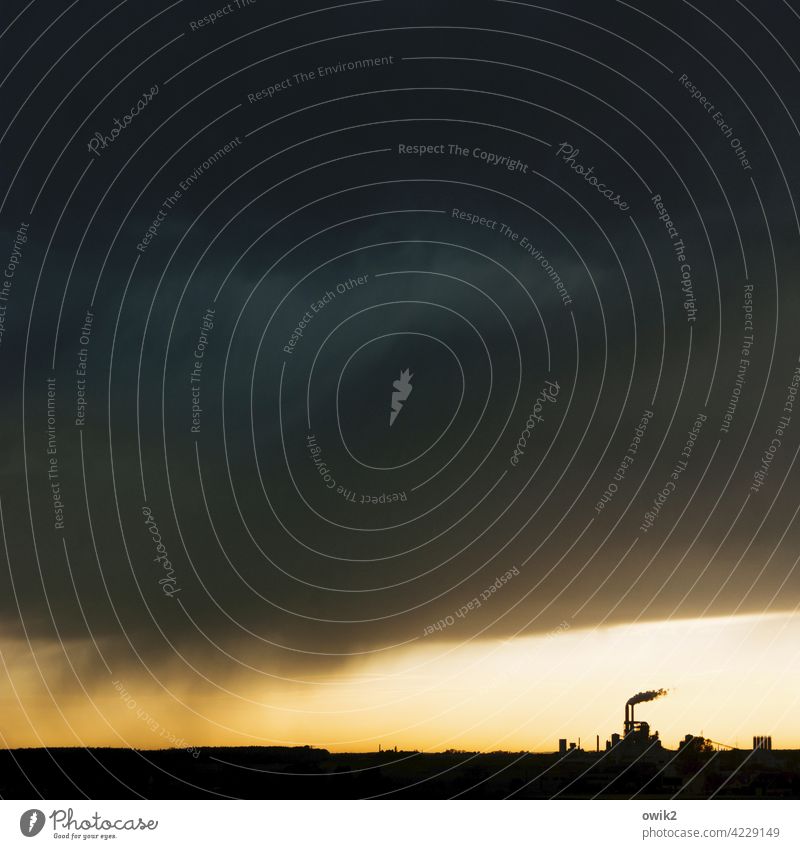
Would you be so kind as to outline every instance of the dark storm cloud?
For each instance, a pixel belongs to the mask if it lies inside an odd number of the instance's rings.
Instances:
[[[9,140],[9,161],[19,162],[43,125],[3,209],[3,262],[20,219],[32,221],[0,351],[4,366],[2,500],[14,591],[0,597],[4,627],[16,635],[19,616],[36,639],[93,637],[110,657],[131,657],[128,639],[148,665],[164,665],[173,645],[217,671],[238,668],[225,651],[262,669],[297,668],[410,640],[473,598],[513,565],[521,575],[469,621],[493,636],[549,627],[579,612],[580,624],[689,613],[763,610],[779,587],[782,608],[797,603],[790,535],[766,567],[770,543],[792,516],[791,481],[761,524],[797,443],[788,438],[770,471],[769,487],[737,513],[774,432],[799,353],[788,320],[797,301],[780,280],[797,262],[796,220],[783,180],[796,178],[795,127],[765,81],[706,23],[702,44],[723,72],[647,18],[615,4],[560,4],[562,15],[497,4],[384,4],[304,17],[212,53],[222,40],[297,11],[293,6],[243,10],[198,32],[186,29],[195,9],[177,7],[114,54],[59,106],[70,87],[132,24],[112,15],[22,110]],[[417,468],[386,475],[353,464],[336,436],[336,384],[347,358],[376,334],[409,332],[441,336],[458,353],[466,378],[462,417]],[[400,335],[354,361],[341,380],[347,444],[397,463],[437,438],[458,400],[458,372],[436,343]],[[312,403],[313,430],[336,483],[358,493],[407,492],[464,444],[448,472],[406,502],[358,509],[323,486],[306,443],[305,376],[317,347],[338,322],[344,322],[316,366]],[[745,280],[740,238],[753,288],[756,342],[730,433],[719,433],[740,363]],[[522,469],[507,462],[546,378],[562,385]],[[65,501],[65,528],[54,529],[47,431],[46,378],[56,375],[57,457]],[[676,78],[695,79],[746,142],[758,191],[715,121]],[[277,404],[283,364],[283,433],[295,480],[313,509],[340,523],[377,529],[427,512],[473,473],[472,479],[442,507],[390,531],[353,533],[321,520],[300,500],[287,474]],[[776,86],[787,65],[738,11],[728,23]],[[698,413],[705,416],[691,463],[651,529],[638,530],[681,456]],[[525,162],[527,175],[470,155],[399,156],[400,144],[459,144]],[[659,193],[686,246],[698,318],[690,323],[673,241],[650,195]],[[85,146],[154,83],[160,93],[97,158]],[[382,54],[397,57],[392,66],[298,84],[295,72]],[[202,431],[191,434],[191,377],[203,314],[216,310],[201,373]],[[596,510],[645,411],[653,410],[641,452],[612,502]],[[497,228],[466,224],[454,208],[503,223],[538,249],[570,293],[568,309],[541,262]],[[312,320],[293,354],[282,350],[311,304],[359,274],[371,280],[332,299]],[[628,202],[630,216],[609,203],[557,150],[562,143]],[[405,367],[414,371],[415,389],[387,439],[391,383]],[[87,425],[73,426],[81,347],[88,347]],[[183,30],[185,36],[134,73],[80,126],[101,97],[142,58]],[[236,136],[244,140],[165,206],[188,175]],[[76,38],[94,19],[80,9],[41,48]],[[290,46],[373,28],[396,30],[329,42],[260,62]],[[493,353],[493,389],[480,429],[466,442],[487,398],[490,373],[473,324]],[[497,300],[518,336],[524,371],[506,321],[485,297],[450,277],[465,279]],[[164,569],[142,511],[150,508],[172,567]],[[251,103],[248,95],[285,78],[292,86]],[[465,317],[417,303],[386,309],[384,301],[439,301]],[[682,8],[672,23],[688,37],[697,21]],[[400,61],[401,57],[442,55],[486,61]],[[30,207],[56,157],[61,157],[33,214]],[[94,315],[89,346],[79,343],[87,309]],[[504,265],[534,297],[545,324],[512,276],[480,253]],[[162,211],[163,219],[144,251],[136,248]],[[783,85],[778,90],[791,113],[798,97]],[[11,115],[23,100],[19,89],[6,94]],[[142,22],[159,8],[147,3],[135,12]],[[535,34],[534,41],[477,28]],[[27,483],[21,429],[24,391]],[[28,338],[27,316],[41,270]],[[50,364],[58,324],[57,362]]]

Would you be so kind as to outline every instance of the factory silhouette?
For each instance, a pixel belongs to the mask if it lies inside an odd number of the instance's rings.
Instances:
[[[640,692],[628,699],[625,705],[625,714],[622,735],[615,732],[605,743],[604,751],[612,756],[630,759],[669,760],[675,753],[663,747],[657,731],[651,733],[649,722],[635,720],[635,705],[652,701],[667,695],[669,691],[664,688]],[[693,735],[688,733],[679,744],[678,752],[685,748],[707,752],[723,750],[737,751],[737,747]],[[758,735],[753,737],[752,750],[772,751],[772,736]],[[559,755],[565,756],[578,751],[583,752],[579,743],[568,743],[567,738],[560,738],[559,743]],[[596,736],[596,753],[600,752],[600,736]]]
[[[397,746],[378,744],[376,752],[336,753],[316,747],[191,747],[187,749],[143,750],[104,748],[43,748],[0,751],[0,797],[10,799],[73,798],[77,789],[91,799],[153,798],[158,799],[235,797],[256,799],[441,798],[579,798],[699,799],[716,798],[800,798],[800,750],[773,750],[771,735],[754,735],[752,749],[742,749],[688,733],[675,751],[665,748],[647,721],[636,718],[637,707],[667,695],[666,689],[643,691],[626,700],[621,734],[614,732],[601,749],[599,734],[592,749],[562,737],[553,753],[449,751],[441,752],[401,751]]]
[[[662,750],[658,732],[651,736],[649,723],[634,720],[634,706],[642,702],[648,702],[668,694],[668,690],[662,689],[641,692],[630,698],[625,705],[625,717],[622,737],[617,733],[612,734],[611,739],[605,742],[605,752],[614,749],[615,753],[622,752],[629,755],[640,757],[648,752]],[[563,738],[559,740],[559,754],[563,755],[580,748],[579,744],[572,743],[567,748],[567,739]],[[597,735],[597,751],[600,752],[599,735]],[[687,740],[691,739],[691,735],[687,735]],[[623,748],[619,749],[621,743]]]

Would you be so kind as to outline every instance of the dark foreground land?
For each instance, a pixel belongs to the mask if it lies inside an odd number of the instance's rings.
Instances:
[[[364,798],[380,796],[402,798],[604,798],[800,798],[800,751],[726,751],[697,754],[663,750],[658,760],[640,756],[634,758],[576,751],[565,757],[557,754],[449,752],[445,753],[393,752],[335,754],[317,748],[239,747],[149,751],[105,748],[20,749],[0,751],[0,794],[1,798],[94,799],[136,798],[169,799],[192,798]]]

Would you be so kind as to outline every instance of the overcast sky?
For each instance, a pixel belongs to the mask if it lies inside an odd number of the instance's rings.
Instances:
[[[0,486],[6,566],[0,570],[0,633],[8,649],[38,658],[42,677],[9,664],[22,697],[80,703],[84,690],[106,696],[115,677],[178,693],[192,711],[207,697],[256,700],[281,681],[328,679],[404,648],[438,653],[454,643],[546,636],[563,624],[576,629],[687,618],[793,612],[800,600],[797,572],[797,368],[798,164],[797,14],[787,5],[676,3],[656,8],[613,3],[385,2],[322,4],[125,4],[115,11],[88,4],[34,14],[12,2],[1,43],[9,74],[0,89],[6,127],[0,217],[4,266]],[[29,732],[1,729],[13,743]],[[409,370],[410,391],[393,386]]]

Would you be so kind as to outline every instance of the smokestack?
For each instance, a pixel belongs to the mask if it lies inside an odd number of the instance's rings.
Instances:
[[[662,688],[657,690],[651,690],[640,692],[628,699],[626,703],[625,720],[624,730],[626,735],[629,731],[634,731],[634,706],[640,703],[654,700],[668,694],[668,690]]]
[[[600,749],[599,742],[599,734],[597,734],[596,737],[596,750],[599,754]]]

